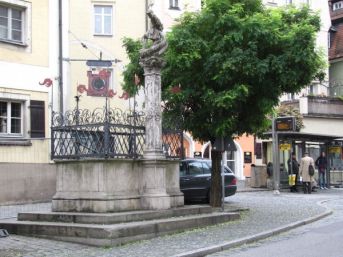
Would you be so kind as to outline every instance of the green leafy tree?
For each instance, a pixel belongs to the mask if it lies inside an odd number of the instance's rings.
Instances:
[[[324,62],[320,52],[315,49],[316,33],[320,28],[320,17],[305,7],[298,9],[292,7],[281,9],[265,9],[260,0],[206,0],[202,10],[197,13],[186,13],[167,35],[168,48],[165,54],[166,65],[162,71],[162,86],[165,109],[164,114],[167,120],[182,118],[183,129],[192,133],[193,137],[201,141],[209,141],[214,142],[216,138],[255,132],[266,124],[266,116],[278,102],[282,93],[295,93],[312,81],[321,70]],[[211,206],[220,206],[221,191],[220,169],[221,153],[212,150],[212,173]],[[138,67],[138,61],[134,64]]]
[[[144,70],[139,66],[139,51],[142,47],[142,43],[138,40],[134,40],[130,38],[124,38],[123,43],[126,50],[126,52],[130,61],[128,65],[126,65],[125,70],[123,74],[123,78],[124,82],[123,89],[131,96],[135,95],[138,91],[138,88],[135,82],[135,76],[137,76],[141,81],[145,81],[143,79]]]

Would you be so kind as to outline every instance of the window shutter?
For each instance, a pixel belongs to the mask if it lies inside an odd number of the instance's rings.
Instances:
[[[45,102],[43,101],[37,101],[31,100],[30,103],[30,109],[31,129],[31,138],[44,138],[45,136]]]

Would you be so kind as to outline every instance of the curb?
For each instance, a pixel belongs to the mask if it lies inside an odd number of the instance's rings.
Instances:
[[[175,257],[201,257],[218,252],[227,250],[231,248],[246,244],[252,243],[290,230],[310,223],[314,222],[332,214],[334,212],[322,204],[330,200],[322,200],[324,201],[317,202],[317,204],[326,208],[326,211],[321,214],[314,216],[310,218],[295,222],[270,230],[265,231],[251,236],[244,237],[239,239],[226,242],[217,245],[201,248],[196,250],[190,251],[172,256]]]

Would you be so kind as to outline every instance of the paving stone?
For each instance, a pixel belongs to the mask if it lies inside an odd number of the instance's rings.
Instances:
[[[76,244],[37,238],[26,237],[14,235],[4,238],[0,238],[0,257],[24,256],[29,257],[75,257],[79,256],[88,257],[133,257],[150,256],[148,257],[172,256],[189,251],[211,246],[249,236],[268,230],[277,228],[291,223],[321,214],[327,209],[316,203],[327,199],[341,198],[343,195],[343,189],[331,189],[308,195],[283,192],[279,195],[275,195],[270,191],[238,192],[236,195],[226,198],[226,210],[247,210],[242,212],[242,217],[240,220],[201,229],[197,229],[177,234],[170,235],[111,248],[99,248]],[[41,208],[48,208],[48,205],[42,205]],[[13,214],[15,210],[9,212]],[[33,206],[29,208],[37,208]]]

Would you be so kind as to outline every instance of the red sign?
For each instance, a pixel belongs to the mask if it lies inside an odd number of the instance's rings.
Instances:
[[[109,84],[110,72],[106,70],[101,70],[99,73],[95,74],[90,71],[87,72],[88,78],[88,86],[87,95],[90,96],[108,96]]]

